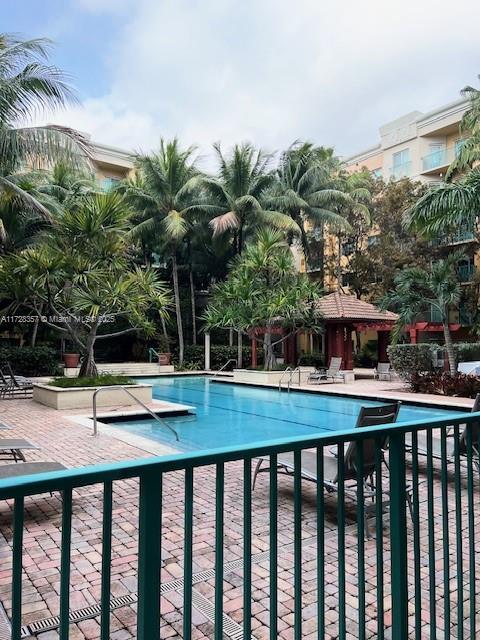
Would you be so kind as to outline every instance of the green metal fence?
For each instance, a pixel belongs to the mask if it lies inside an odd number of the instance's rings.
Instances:
[[[292,561],[293,633],[295,640],[310,636],[312,629],[303,629],[303,529],[305,473],[302,469],[302,450],[315,452],[317,482],[311,485],[315,491],[316,545],[316,635],[319,640],[331,637],[386,640],[478,638],[476,613],[478,604],[476,523],[479,513],[478,479],[478,414],[460,414],[456,417],[360,429],[321,436],[311,436],[203,453],[192,453],[0,480],[0,500],[13,500],[12,619],[12,640],[22,638],[22,559],[25,500],[39,500],[44,492],[62,492],[59,630],[60,640],[69,639],[70,580],[72,529],[72,508],[78,488],[101,484],[103,488],[103,510],[101,598],[101,640],[110,638],[111,557],[112,553],[112,492],[115,484],[131,478],[139,479],[137,637],[141,640],[160,639],[160,572],[164,526],[165,479],[171,472],[184,472],[184,515],[181,523],[183,534],[183,638],[192,639],[192,594],[195,482],[203,468],[212,466],[215,472],[214,531],[214,639],[224,638],[224,533],[230,515],[224,511],[228,473],[239,472],[236,487],[242,497],[241,545],[243,557],[243,639],[256,637],[252,625],[252,606],[256,588],[252,573],[252,548],[256,538],[252,519],[252,469],[258,457],[267,457],[270,471],[261,477],[268,483],[269,547],[269,638],[278,638],[278,612],[279,484],[278,464],[286,452],[293,452],[292,484],[292,528],[294,532]],[[355,629],[347,621],[348,596],[346,546],[346,501],[349,496],[356,504],[355,545],[357,592]],[[334,637],[327,629],[327,613],[331,608],[332,592],[326,589],[326,574],[333,568],[339,581],[334,595],[339,622]],[[326,496],[324,483],[337,498],[333,535],[326,546]],[[331,457],[332,446],[335,454],[336,477],[329,487],[325,453]],[[366,593],[366,570],[375,565],[375,589]],[[372,540],[366,540],[365,516],[374,521]],[[347,465],[351,442],[355,443],[354,474]],[[367,610],[376,607],[376,623],[367,627]],[[386,616],[385,601],[391,596],[391,612]],[[331,550],[332,539],[337,542],[334,555]]]

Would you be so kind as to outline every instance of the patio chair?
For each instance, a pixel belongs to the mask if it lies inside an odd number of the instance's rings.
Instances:
[[[8,361],[6,365],[10,377],[11,379],[20,385],[29,386],[33,386],[33,381],[23,376],[14,374],[13,370],[10,363]]]
[[[22,392],[25,396],[33,390],[33,383],[26,378],[16,376],[9,372],[7,377],[0,368],[0,387],[4,389],[4,393],[1,395],[15,395],[16,392]]]
[[[384,363],[378,362],[377,366],[374,370],[374,379],[378,379],[380,381],[392,381],[393,372],[391,368],[391,363]]]
[[[478,471],[480,471],[480,423],[474,422],[471,427],[472,445],[472,460]],[[455,461],[455,447],[454,432],[453,428],[447,429],[446,448],[446,460],[447,464],[453,464]],[[467,424],[459,435],[458,451],[460,456],[467,457]],[[432,438],[432,458],[441,460],[441,439],[437,438]],[[419,443],[417,449],[419,456],[428,456],[427,448],[425,442]],[[475,413],[480,411],[480,393],[476,395],[471,412]],[[412,448],[411,437],[406,443],[406,451],[412,453]]]
[[[376,445],[374,437],[363,440],[363,466],[362,473],[365,501],[370,498],[371,502],[365,504],[364,514],[366,535],[370,538],[370,531],[368,521],[368,514],[375,510],[376,489],[375,478],[375,459]],[[357,420],[356,428],[389,424],[396,421],[399,409],[399,403],[377,407],[362,407]],[[356,501],[357,477],[357,443],[353,441],[348,444],[344,457],[345,495]],[[323,485],[326,491],[330,493],[338,491],[338,461],[335,457],[324,455],[323,460],[324,472]],[[317,483],[317,465],[316,452],[306,450],[301,453],[301,477],[308,481]],[[294,456],[293,452],[278,454],[277,463],[278,472],[290,476],[294,475]],[[269,457],[260,457],[257,462],[254,473],[252,488],[254,490],[258,474],[269,470]],[[411,486],[407,486],[406,497],[411,516],[413,517],[412,494]],[[382,450],[386,446],[387,435],[381,444]],[[390,504],[382,500],[382,509]],[[389,495],[388,491],[383,488],[383,495]]]
[[[0,438],[0,460],[9,460],[13,458],[14,462],[23,461],[25,462],[25,457],[23,453],[24,450],[38,450],[39,447],[24,439],[12,439]]]
[[[331,357],[330,364],[328,369],[319,370],[309,375],[307,380],[307,384],[312,383],[319,382],[323,380],[327,381],[330,379],[334,380],[337,379],[344,379],[344,377],[340,370],[342,362],[342,357]]]

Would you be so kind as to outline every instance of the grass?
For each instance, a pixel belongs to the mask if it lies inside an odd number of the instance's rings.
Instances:
[[[83,387],[106,386],[131,385],[136,383],[132,379],[125,376],[111,375],[105,374],[107,375],[101,375],[90,377],[74,378],[58,377],[48,384],[52,386],[64,388],[79,388]]]

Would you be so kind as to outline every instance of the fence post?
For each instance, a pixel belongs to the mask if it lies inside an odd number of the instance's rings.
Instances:
[[[205,341],[204,345],[205,355],[205,371],[209,371],[211,367],[211,350],[210,333],[205,333]]]
[[[147,473],[140,477],[139,524],[138,591],[137,634],[137,640],[160,640],[160,597],[161,533],[162,478],[155,472]]]
[[[405,464],[405,433],[393,433],[389,439],[390,489],[390,527],[392,598],[392,640],[405,640],[408,636],[408,597],[407,574],[407,556],[406,497]]]

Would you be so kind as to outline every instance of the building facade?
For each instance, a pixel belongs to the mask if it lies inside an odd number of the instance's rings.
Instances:
[[[96,180],[101,188],[107,191],[114,187],[117,183],[133,174],[135,155],[130,151],[88,140],[92,151],[90,161],[92,165]]]

